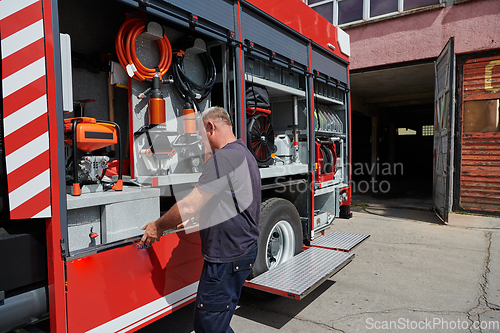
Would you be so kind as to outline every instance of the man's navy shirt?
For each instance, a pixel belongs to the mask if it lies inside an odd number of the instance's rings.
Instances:
[[[199,220],[202,251],[205,260],[215,263],[223,263],[232,262],[245,256],[258,239],[261,199],[261,180],[258,166],[254,158],[243,142],[239,139],[228,144],[213,154],[207,162],[197,185],[200,189],[215,194],[201,210]]]

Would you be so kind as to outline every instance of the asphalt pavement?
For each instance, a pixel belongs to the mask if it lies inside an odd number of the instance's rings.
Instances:
[[[452,214],[448,224],[443,224],[432,212],[424,210],[376,207],[355,207],[354,216],[350,220],[337,219],[327,232],[340,231],[372,235],[352,251],[356,256],[352,262],[303,299],[299,301],[283,298],[265,301],[243,295],[231,323],[233,330],[238,333],[293,332],[500,332],[500,218]],[[138,331],[142,333],[177,332],[182,333],[192,332],[193,305],[191,304]]]

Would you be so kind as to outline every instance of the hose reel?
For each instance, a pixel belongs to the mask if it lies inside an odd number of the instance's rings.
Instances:
[[[256,114],[252,116],[249,116],[247,124],[248,134],[247,146],[256,160],[260,168],[261,167],[268,166],[274,163],[273,157],[276,150],[276,147],[274,143],[274,130],[270,119],[267,115],[261,114]]]
[[[172,49],[169,41],[165,34],[161,32],[162,37],[157,39],[158,46],[160,51],[160,63],[154,68],[148,68],[143,65],[138,58],[135,47],[136,41],[140,34],[147,31],[146,28],[147,26],[146,21],[140,18],[128,18],[122,25],[119,30],[115,41],[115,45],[119,62],[127,72],[129,76],[139,81],[143,81],[152,80],[156,73],[161,78],[163,77],[170,67],[172,59]]]

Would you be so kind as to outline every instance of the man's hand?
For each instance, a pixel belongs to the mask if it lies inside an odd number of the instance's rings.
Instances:
[[[158,221],[154,221],[147,224],[141,228],[141,230],[145,230],[145,232],[139,244],[139,248],[147,247],[151,246],[155,241],[160,241],[160,237],[162,236],[164,230],[159,227],[158,226]]]
[[[155,241],[159,241],[162,235],[164,230],[172,229],[175,228],[180,229],[186,225],[183,222],[183,216],[185,221],[199,213],[200,209],[213,197],[213,194],[195,187],[191,193],[177,203],[162,216],[155,221],[147,224],[141,228],[145,232],[138,246],[139,248],[150,247]]]
[[[176,229],[179,230],[184,229],[186,227],[190,220],[187,220],[183,222],[182,223],[177,225]]]

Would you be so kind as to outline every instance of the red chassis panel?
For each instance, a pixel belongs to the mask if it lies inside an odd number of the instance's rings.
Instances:
[[[188,233],[183,231],[164,236],[150,248],[140,250],[133,244],[113,249],[67,262],[67,294],[68,332],[132,332],[193,301],[195,296],[203,263],[200,240],[198,232]]]

